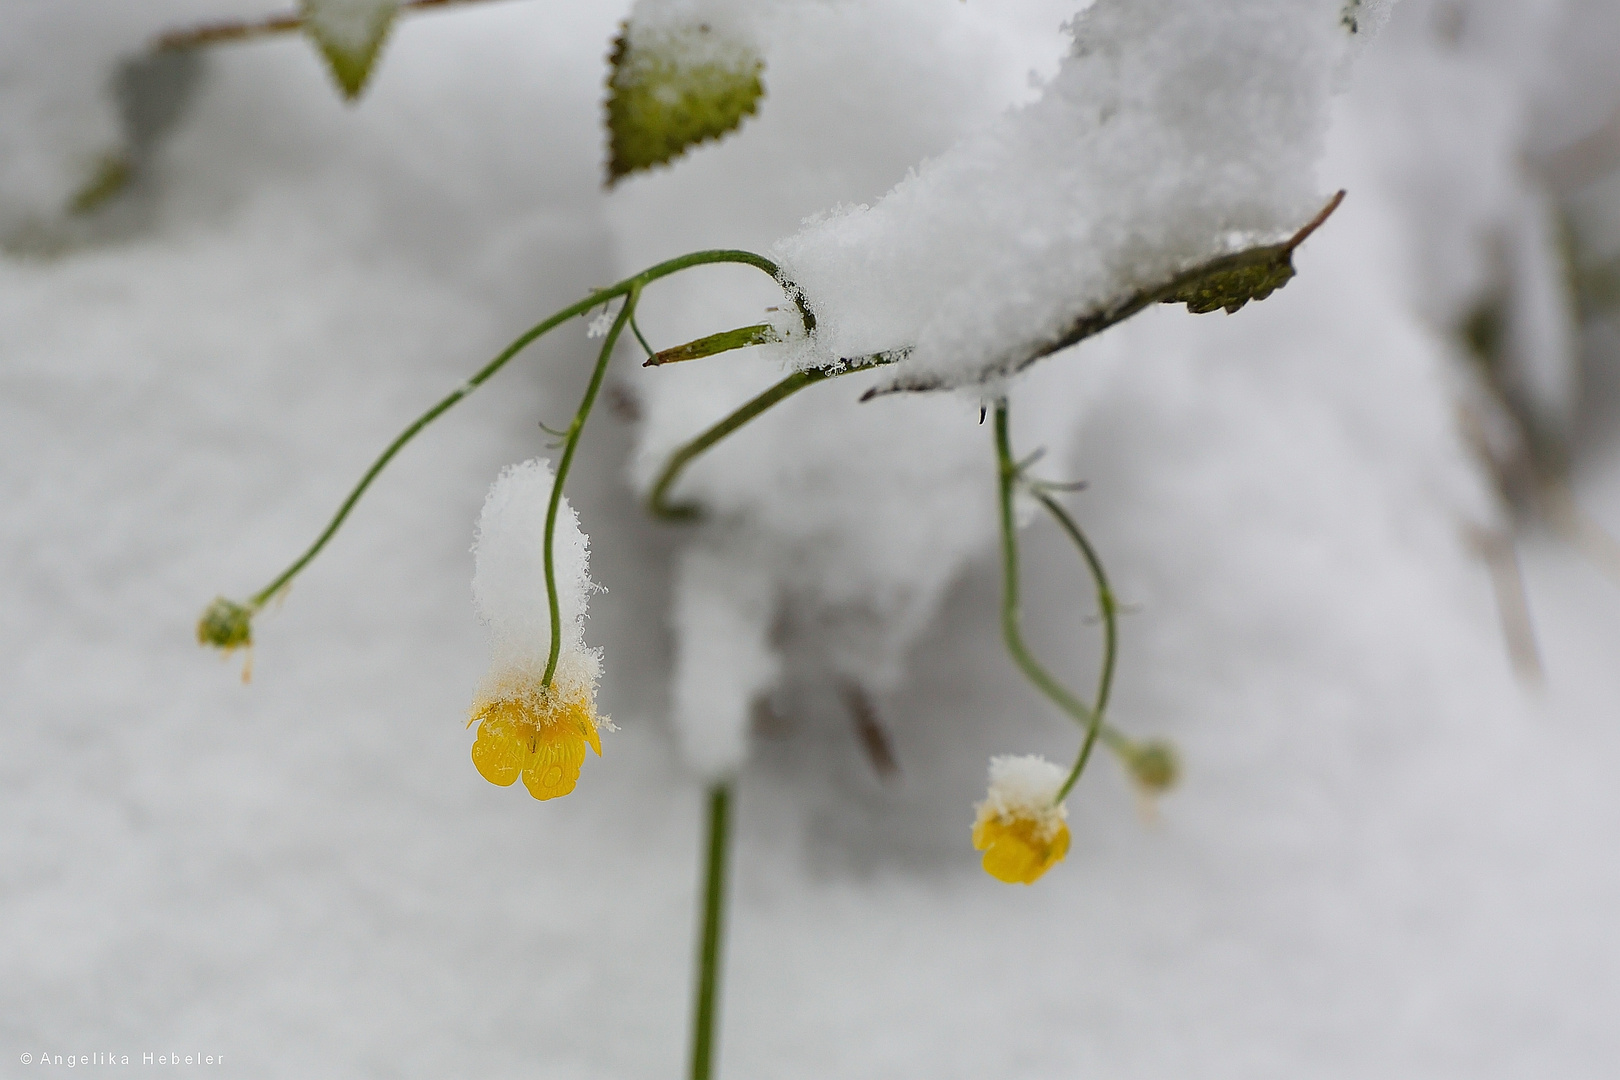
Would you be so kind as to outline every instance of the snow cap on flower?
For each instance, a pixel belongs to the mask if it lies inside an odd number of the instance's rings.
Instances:
[[[554,535],[554,568],[560,618],[558,661],[549,686],[542,686],[551,648],[550,616],[544,564],[545,523],[554,480],[549,460],[533,460],[505,469],[490,490],[481,515],[474,547],[475,565],[473,588],[476,610],[490,631],[491,665],[477,688],[470,718],[481,726],[471,754],[480,773],[494,784],[509,785],[521,775],[530,793],[541,800],[569,793],[577,780],[587,744],[601,754],[597,725],[612,726],[595,712],[595,691],[601,663],[600,651],[585,647],[583,629],[589,593],[598,587],[588,575],[588,541],[566,499],[560,503]]]
[[[1004,882],[1031,884],[1066,855],[1070,842],[1066,806],[1055,801],[1066,776],[1059,767],[1037,755],[1021,756],[998,756],[991,759],[987,798],[976,806],[977,814],[972,836],[975,849],[984,852],[983,863],[986,872]]]

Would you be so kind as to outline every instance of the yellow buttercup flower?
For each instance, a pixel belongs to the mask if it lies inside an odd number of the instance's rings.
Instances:
[[[566,795],[575,788],[586,756],[587,745],[601,757],[601,747],[594,708],[588,691],[563,696],[554,689],[537,689],[522,697],[508,697],[475,703],[470,722],[480,725],[470,754],[476,769],[487,781],[500,786],[511,786],[520,776],[533,798],[544,800]]]
[[[984,852],[983,867],[991,876],[1008,883],[1031,884],[1065,856],[1070,846],[1070,833],[1066,824],[1059,821],[1055,830],[1043,829],[1042,823],[1030,818],[1013,818],[987,817],[982,814],[975,824],[972,835],[975,849]]]
[[[988,797],[976,807],[977,817],[971,833],[974,849],[983,852],[983,869],[993,877],[1008,883],[1032,884],[1068,853],[1071,837],[1066,821],[1066,807],[1055,800],[1065,778],[1061,769],[1037,756],[1002,756],[991,759]]]

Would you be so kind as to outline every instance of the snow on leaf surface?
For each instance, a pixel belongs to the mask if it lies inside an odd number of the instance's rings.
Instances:
[[[306,31],[325,57],[332,75],[347,99],[356,100],[365,87],[400,6],[400,0],[303,0],[304,23]]]
[[[919,167],[874,204],[836,209],[775,246],[775,255],[817,314],[817,366],[836,366],[842,358],[910,348],[895,375],[906,386],[973,386],[1002,376],[1097,329],[1164,296],[1158,290],[1196,268],[1280,242],[1322,208],[1314,170],[1327,122],[1327,104],[1349,49],[1336,0],[1238,0],[1215,7],[1158,0],[1099,0],[1073,22],[1074,46],[1035,102],[1005,114]],[[1222,307],[1276,288],[1281,278],[1251,268],[1202,285],[1215,293],[1185,301]]]
[[[610,149],[607,180],[610,185],[628,174],[671,161],[696,143],[725,136],[756,110],[764,91],[762,80],[763,61],[751,47],[706,21],[642,31],[633,23],[625,23],[611,55],[606,106]]]
[[[1294,277],[1293,251],[1335,211],[1346,194],[1340,190],[1313,220],[1284,242],[1253,247],[1206,261],[1160,282],[1112,300],[1077,317],[1058,338],[1033,344],[1028,355],[1010,361],[1004,368],[986,370],[979,381],[987,381],[1015,373],[1042,358],[1095,335],[1143,311],[1155,303],[1184,304],[1192,314],[1206,314],[1224,309],[1227,314],[1235,313],[1251,301],[1264,300]],[[943,389],[952,384],[935,377],[900,381],[868,390],[862,400],[893,392]],[[904,359],[911,350],[899,350],[894,359]]]

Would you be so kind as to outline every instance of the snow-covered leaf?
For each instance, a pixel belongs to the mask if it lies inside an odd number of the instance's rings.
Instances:
[[[400,6],[400,0],[303,0],[304,28],[325,57],[334,78],[347,99],[357,99],[367,82]]]
[[[764,90],[762,81],[763,61],[752,48],[722,34],[706,22],[674,28],[660,28],[656,34],[639,35],[631,24],[625,24],[610,56],[606,121],[610,138],[609,185],[630,173],[670,161],[695,143],[718,138],[737,128],[745,117],[755,112]]]
[[[1294,277],[1292,254],[1337,208],[1346,194],[1341,190],[1326,204],[1320,213],[1286,240],[1216,257],[1179,273],[1165,281],[1130,292],[1074,319],[1062,335],[1038,344],[1025,355],[1005,365],[981,372],[977,381],[986,382],[1018,372],[1034,362],[1095,335],[1135,315],[1156,303],[1185,303],[1190,313],[1205,314],[1224,309],[1230,315],[1252,301],[1264,300]],[[861,400],[896,392],[945,389],[960,385],[937,377],[906,378],[868,390]],[[896,351],[895,360],[904,359],[910,350]]]

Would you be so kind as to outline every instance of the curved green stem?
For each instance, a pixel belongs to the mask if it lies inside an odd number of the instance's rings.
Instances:
[[[1131,746],[1129,740],[1103,723],[1102,716],[1111,687],[1117,643],[1116,606],[1094,550],[1061,507],[1042,495],[1037,495],[1056,515],[1082,551],[1096,581],[1107,633],[1102,677],[1096,706],[1087,707],[1039,664],[1023,640],[1020,623],[1019,564],[1013,496],[1022,473],[1011,452],[1009,411],[1005,398],[995,404],[995,438],[998,463],[1000,524],[1003,577],[1002,629],[1007,650],[1021,670],[1044,695],[1085,729],[1085,736],[1075,764],[1054,802],[1061,802],[1073,788],[1099,738],[1123,755]]]
[[[626,324],[632,320],[635,307],[640,298],[641,282],[633,283],[599,353],[599,357],[579,407],[568,428],[563,452],[557,467],[546,516],[543,557],[550,621],[550,649],[547,663],[541,682],[542,689],[550,686],[560,655],[560,609],[555,577],[554,554],[555,527],[566,480],[587,420],[601,386],[616,343]]]
[[[736,430],[784,399],[811,385],[834,376],[820,369],[812,369],[793,373],[757,396],[680,448],[670,457],[648,497],[649,511],[657,518],[673,521],[693,520],[700,516],[701,508],[695,503],[670,504],[667,500],[669,490],[690,462]]]
[[[723,782],[710,787],[707,804],[707,842],[704,867],[703,902],[697,976],[694,986],[690,1080],[711,1080],[716,1056],[715,1038],[719,1008],[719,988],[724,932],[724,912],[730,828],[730,785]]]
[[[745,250],[719,249],[690,253],[658,264],[606,288],[600,289],[530,328],[458,388],[437,403],[402,431],[372,464],[315,541],[290,566],[249,600],[247,607],[256,612],[289,583],[331,540],[366,490],[397,453],[422,430],[498,372],[522,350],[559,324],[659,279],[698,265],[733,263],[756,267],[781,283],[799,309],[807,332],[815,327],[815,318],[796,288],[781,279],[779,266],[770,260]]]
[[[1089,541],[1069,514],[1046,492],[1036,492],[1035,497],[1058,521],[1082,553],[1094,580],[1099,608],[1104,625],[1104,654],[1095,703],[1092,708],[1094,723],[1070,773],[1055,800],[1060,803],[1069,793],[1077,782],[1098,736],[1106,739],[1116,752],[1124,753],[1130,746],[1129,742],[1102,722],[1110,696],[1117,656],[1117,602],[1108,583],[1101,561]]]
[[[649,361],[654,357],[655,352],[647,341],[635,319],[633,313],[630,320],[630,327],[636,339],[645,351]]]
[[[890,354],[875,354],[851,361],[834,370],[810,369],[793,373],[746,403],[692,440],[678,448],[668,460],[648,496],[648,509],[653,516],[668,521],[691,521],[701,516],[701,507],[694,503],[670,503],[667,498],[670,489],[691,461],[759,415],[788,397],[815,383],[895,362]]]

